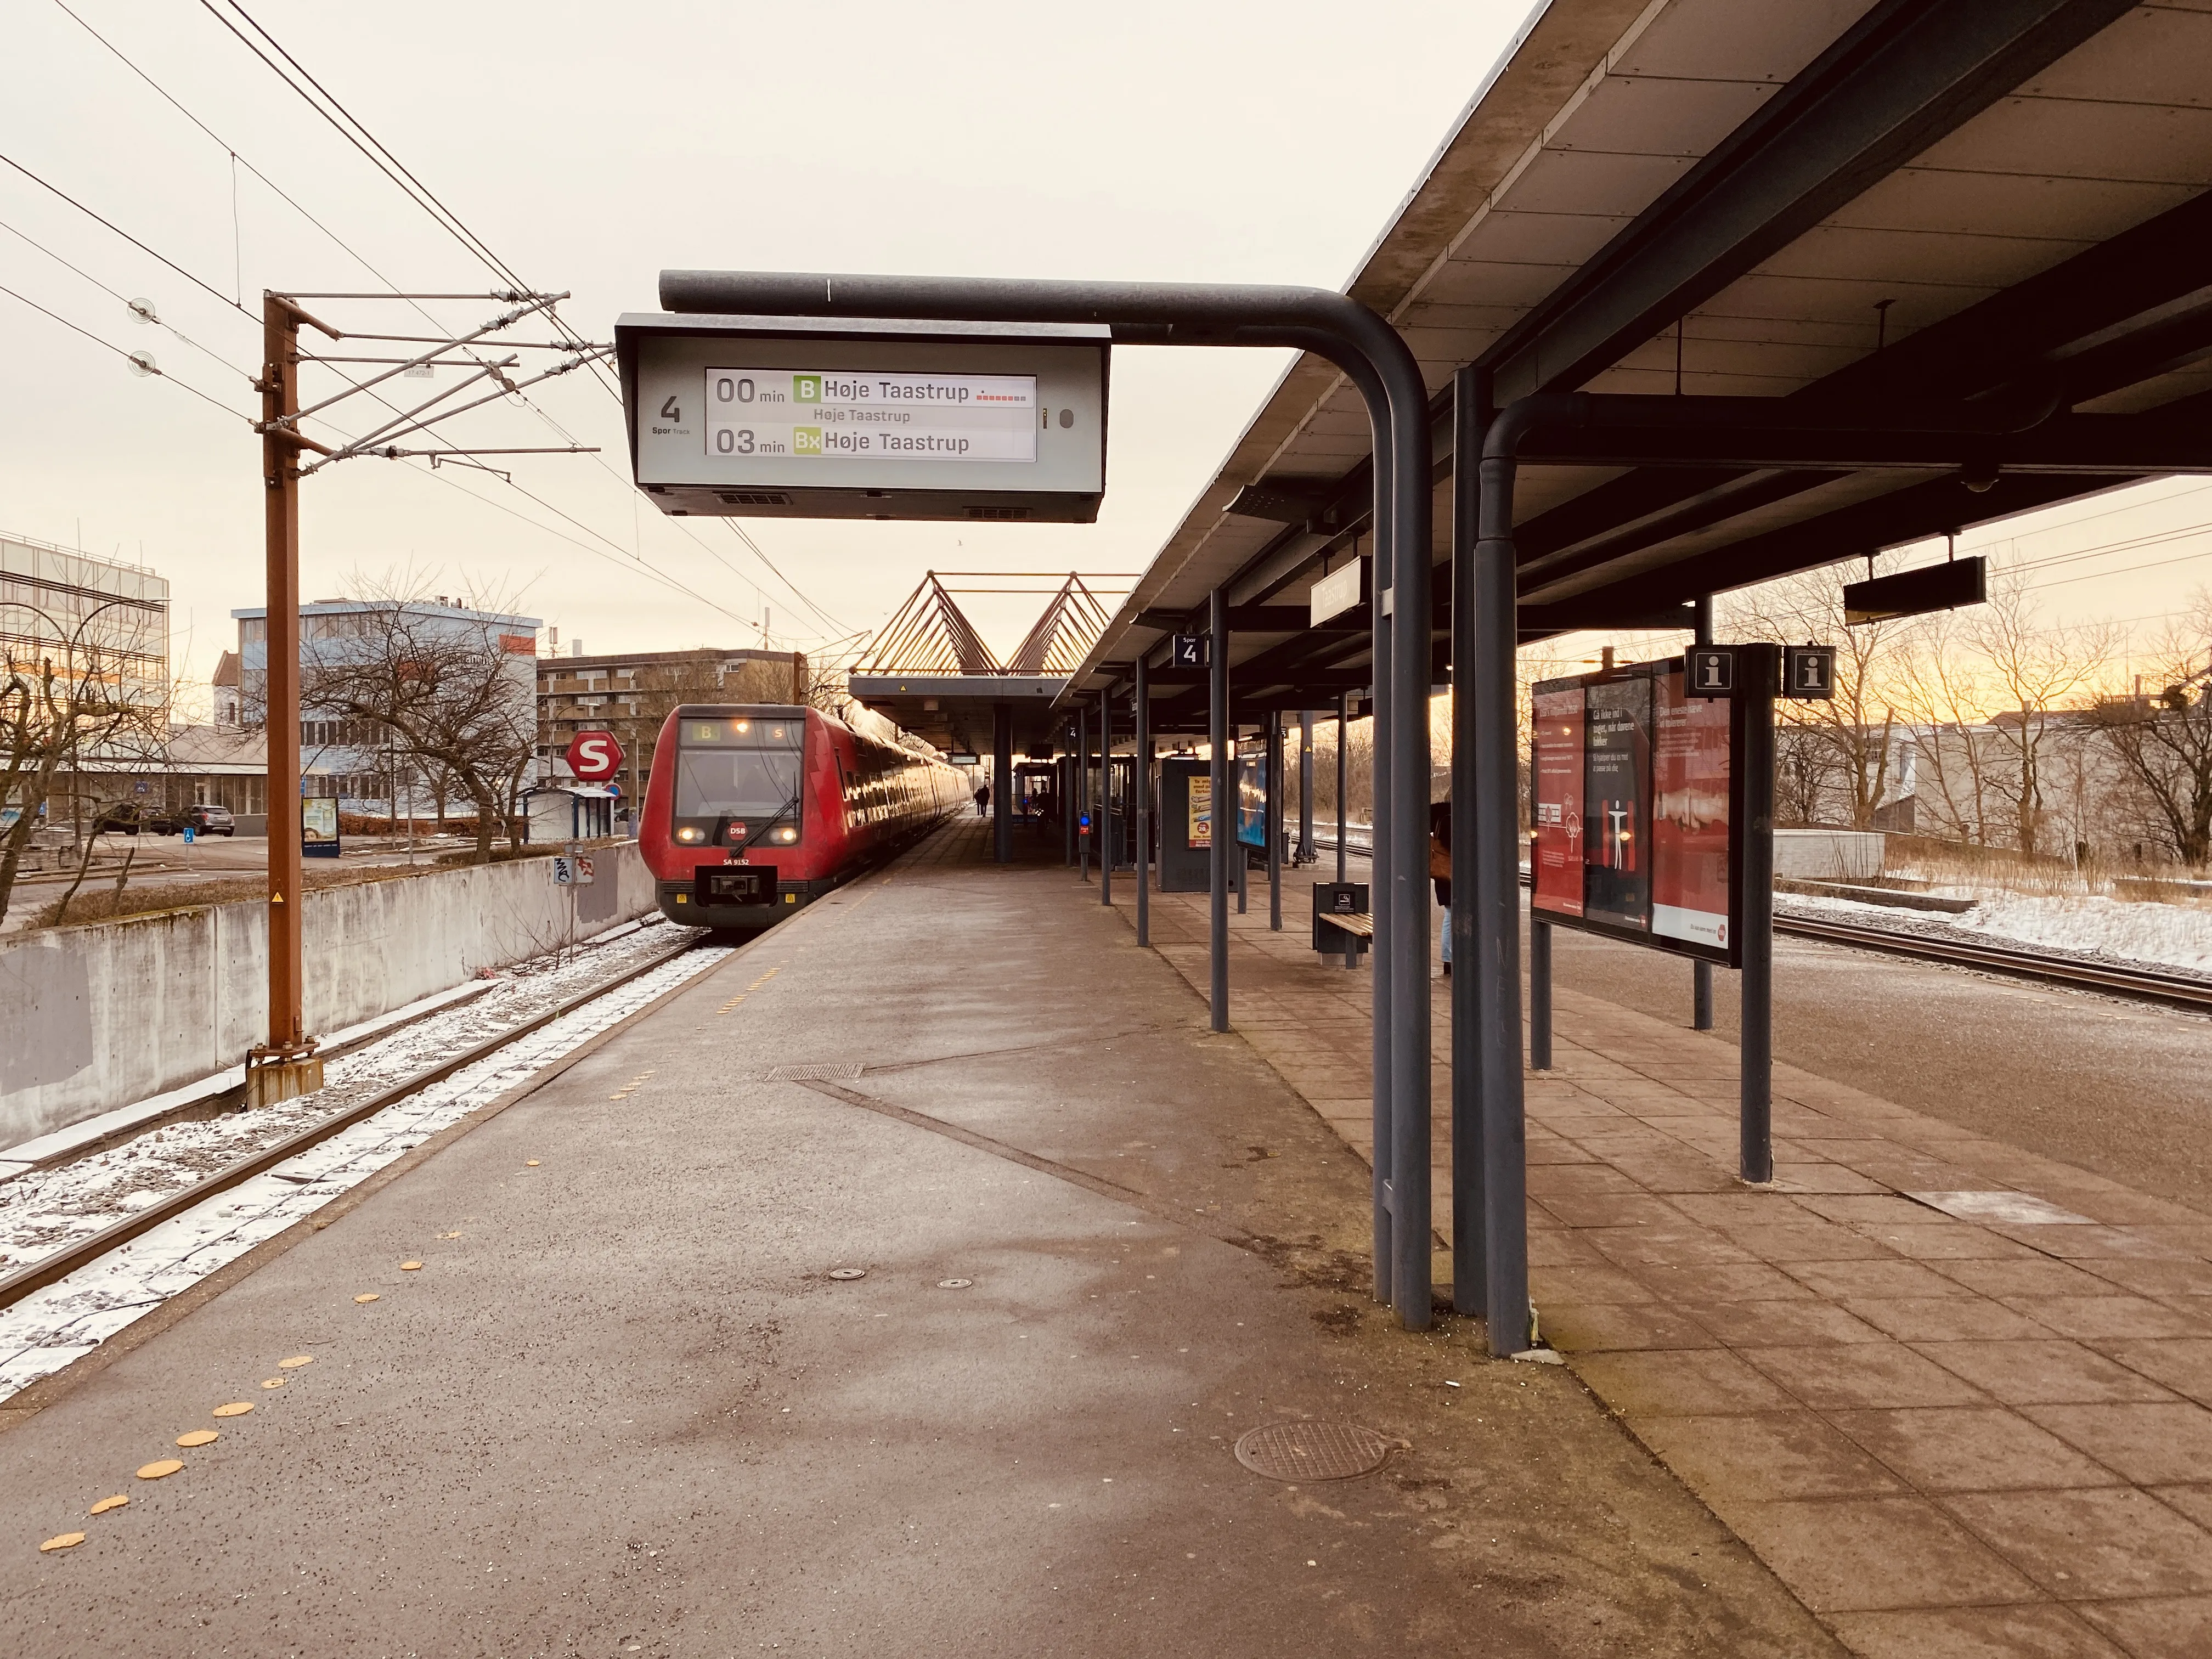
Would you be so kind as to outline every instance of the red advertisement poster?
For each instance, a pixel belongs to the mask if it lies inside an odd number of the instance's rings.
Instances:
[[[1729,948],[1730,704],[1724,699],[1685,697],[1680,669],[1657,676],[1655,685],[1654,796],[1652,819],[1651,931],[1659,936],[1724,951]]]
[[[1533,703],[1535,740],[1533,787],[1534,836],[1532,901],[1534,908],[1577,918],[1583,914],[1583,795],[1584,692],[1579,683],[1559,689],[1534,688]]]

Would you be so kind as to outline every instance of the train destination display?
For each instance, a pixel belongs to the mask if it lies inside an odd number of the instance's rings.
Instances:
[[[705,447],[708,455],[811,457],[836,460],[957,459],[1033,465],[1036,460],[1039,417],[1036,377],[708,367],[704,374]]]
[[[640,489],[668,514],[1037,522],[1093,522],[1104,489],[1108,331],[1086,325],[1003,326],[989,325],[647,314],[623,317],[615,329],[635,473]]]
[[[1534,688],[1532,904],[1540,917],[1731,965],[1736,963],[1741,814],[1734,763],[1738,704],[1686,695],[1680,659],[1540,684]]]

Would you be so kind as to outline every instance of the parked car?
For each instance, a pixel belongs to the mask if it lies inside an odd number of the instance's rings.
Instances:
[[[106,808],[94,821],[94,831],[136,835],[147,830],[160,836],[179,834],[183,827],[182,817],[164,808],[151,806],[143,807],[125,801]]]
[[[219,835],[229,836],[235,835],[235,819],[229,809],[217,805],[199,804],[188,807],[179,815],[182,825],[191,827],[198,835]]]

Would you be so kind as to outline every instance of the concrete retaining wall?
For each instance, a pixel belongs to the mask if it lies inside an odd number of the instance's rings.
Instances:
[[[1824,829],[1778,830],[1775,833],[1775,872],[1776,877],[1834,880],[1865,880],[1882,874],[1886,839],[1883,832]]]
[[[266,1034],[267,917],[264,902],[251,901],[12,936],[0,941],[0,1147],[13,1146],[236,1066]],[[551,859],[535,858],[308,892],[306,896],[306,1018],[309,1031],[328,1033],[459,983],[483,967],[502,965],[599,933],[653,908],[655,888],[634,842],[596,852],[597,881],[586,888],[556,887]]]

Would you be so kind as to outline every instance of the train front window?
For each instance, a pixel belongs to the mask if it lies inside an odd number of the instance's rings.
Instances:
[[[679,842],[723,839],[734,844],[756,840],[775,843],[797,838],[801,789],[803,726],[798,720],[721,719],[682,720],[674,787],[673,812]]]

